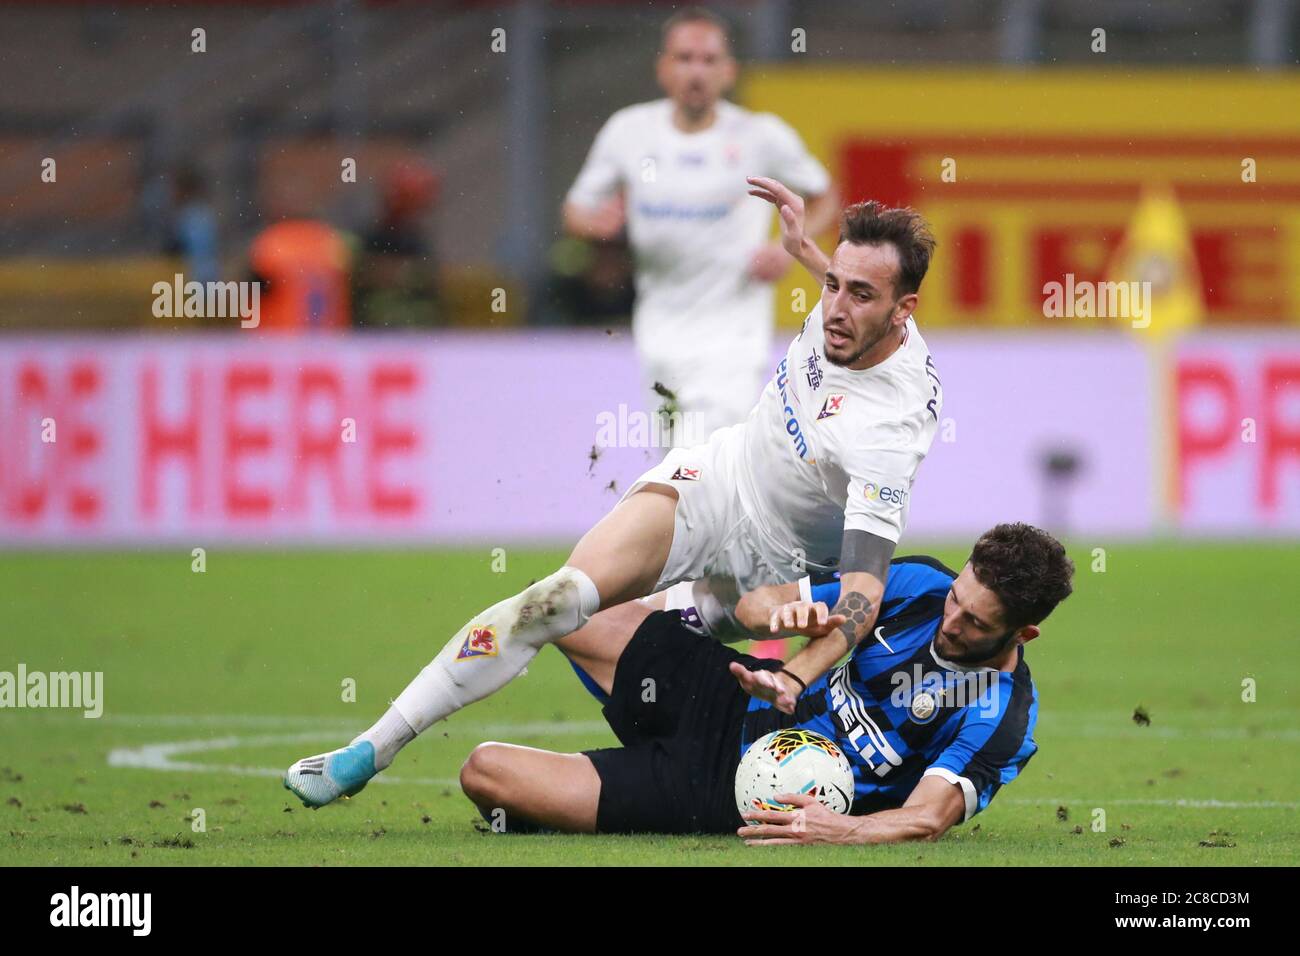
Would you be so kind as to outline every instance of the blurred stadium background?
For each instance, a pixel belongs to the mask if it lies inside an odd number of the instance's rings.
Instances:
[[[595,415],[640,406],[625,326],[634,293],[626,248],[562,237],[559,206],[600,123],[622,105],[657,97],[651,66],[668,3],[339,3],[3,3],[0,103],[0,405],[7,423],[0,543],[178,540],[193,532],[230,540],[566,541],[582,531],[644,465],[646,454],[619,448],[591,463]],[[934,222],[941,245],[918,314],[948,377],[949,419],[918,488],[912,530],[921,536],[975,533],[1013,508],[1068,531],[1139,534],[1173,530],[1294,535],[1300,528],[1300,428],[1295,326],[1300,317],[1300,96],[1295,4],[1276,0],[1200,0],[1177,4],[1041,2],[859,4],[757,0],[727,5],[743,70],[735,100],[786,118],[831,172],[844,198],[913,203]],[[153,284],[172,277],[242,279],[295,269],[257,242],[285,216],[311,224],[295,241],[319,269],[318,287],[283,309],[264,302],[264,327],[241,334],[236,320],[155,316]],[[1154,276],[1171,303],[1142,335],[1125,320],[1045,316],[1043,285],[1070,275],[1081,281]],[[342,462],[319,442],[334,413],[360,421],[358,448]],[[779,286],[777,323],[795,329],[805,315],[795,268]],[[59,407],[74,441],[42,443],[40,423]],[[415,346],[391,336],[342,337],[354,329],[431,335]],[[270,330],[325,329],[327,337],[263,337]],[[496,28],[506,30],[507,52],[487,50]],[[205,30],[206,53],[191,52],[195,27]]]
[[[170,268],[154,260],[174,244],[179,209],[197,197],[220,222],[216,256],[226,275],[238,272],[258,231],[284,207],[313,214],[359,239],[374,231],[386,192],[407,185],[412,206],[425,202],[419,231],[441,308],[375,315],[373,324],[483,326],[483,288],[519,289],[527,302],[491,322],[578,323],[626,312],[627,300],[608,291],[621,272],[607,265],[586,290],[570,286],[589,257],[556,245],[559,203],[602,120],[623,105],[658,96],[651,70],[660,23],[675,5],[661,2],[433,2],[19,3],[5,0],[2,48],[6,80],[0,103],[3,280],[0,292],[5,328],[127,328],[149,326],[148,287]],[[852,181],[842,139],[896,146],[919,133],[966,138],[1016,130],[1034,84],[1074,71],[1079,101],[1090,101],[1088,77],[1139,78],[1149,69],[1189,87],[1189,96],[1241,97],[1235,125],[1281,136],[1294,132],[1285,116],[1248,120],[1258,95],[1283,91],[1300,33],[1293,4],[1285,0],[1192,0],[1170,4],[1019,0],[847,4],[794,0],[756,0],[716,6],[736,25],[736,52],[744,65],[738,101],[777,109],[809,139],[838,179]],[[1110,106],[1116,133],[1145,111],[1137,130],[1182,136],[1165,155],[1186,162],[1198,155],[1197,141],[1237,133],[1199,109],[1180,113],[1140,90],[1132,102],[1094,103],[1090,116],[1035,117],[1039,131],[1072,129],[1082,143],[1108,132],[1098,117]],[[844,116],[819,107],[817,98],[864,81],[871,69],[892,82]],[[1210,321],[1287,321],[1283,302],[1263,294],[1248,308],[1212,308]],[[899,91],[920,75],[941,83],[920,114],[898,108]],[[998,130],[957,108],[967,86],[983,83],[970,97],[1002,115]],[[38,189],[32,173],[46,155],[63,159],[59,189]],[[486,57],[479,41],[497,27],[509,31],[509,53]],[[339,182],[338,157],[356,155],[361,172],[356,188]],[[211,39],[203,55],[190,53],[190,31],[200,25]],[[1105,54],[1092,53],[1090,31],[1102,24],[1108,33]],[[790,33],[805,30],[809,52],[792,53]],[[424,196],[414,170],[394,174],[405,163],[433,178]],[[930,310],[927,325],[965,320]],[[996,321],[1021,325],[1025,316],[1004,313]],[[1258,192],[1277,186],[1272,169]],[[1141,178],[1110,175],[1118,187]]]
[[[359,724],[469,615],[544,571],[567,548],[658,453],[634,440],[600,441],[599,421],[642,409],[627,320],[634,292],[626,248],[563,238],[559,207],[600,124],[619,107],[658,97],[651,69],[668,3],[632,2],[4,2],[0,7],[0,543],[10,630],[0,666],[116,668],[118,710],[327,714]],[[1068,538],[1081,575],[1072,636],[1097,640],[1090,650],[1135,654],[1127,633],[1092,634],[1091,621],[1151,637],[1119,688],[1112,667],[1065,642],[1041,652],[1047,687],[1122,736],[1139,701],[1185,715],[1189,749],[1214,710],[1236,700],[1244,674],[1295,676],[1294,621],[1284,610],[1300,549],[1300,7],[1290,0],[837,2],[754,0],[711,6],[733,22],[742,75],[733,100],[784,117],[831,172],[843,198],[912,203],[934,223],[940,245],[916,315],[945,378],[944,425],[917,483],[903,553],[933,546],[956,562],[973,536],[999,520],[1030,520]],[[258,243],[286,215],[306,224],[300,246],[317,263],[319,284],[256,331],[223,319],[155,316],[155,282],[270,277],[290,268]],[[1074,279],[1153,281],[1154,322],[1047,315],[1043,285]],[[198,547],[240,569],[205,595],[174,579],[171,554],[187,579]],[[779,327],[796,330],[816,293],[791,268],[777,294]],[[1292,700],[1249,733],[1280,760],[1295,738]],[[322,702],[359,666],[369,692],[365,718]],[[1225,662],[1208,620],[1242,638],[1258,625],[1274,642]],[[393,653],[385,662],[351,663],[349,639],[373,626]],[[302,674],[294,622],[309,621],[328,680]],[[204,669],[206,689],[143,676],[149,662]],[[1234,779],[1232,797],[1282,799],[1286,776],[1262,789]],[[1106,593],[1093,583],[1117,548],[1131,559]],[[1171,646],[1187,653],[1187,684],[1160,664]],[[1109,730],[1060,753],[1086,764]],[[514,714],[548,720],[559,708],[540,699]],[[412,558],[366,558],[356,548],[400,549]],[[491,574],[494,547],[511,556],[508,574]],[[1040,784],[1021,795],[1049,800],[1061,784]],[[496,28],[506,29],[507,52],[489,51]],[[261,762],[287,766],[297,743]],[[194,28],[205,30],[206,52],[191,52]],[[555,688],[573,688],[553,660]],[[270,625],[275,643],[249,638]]]

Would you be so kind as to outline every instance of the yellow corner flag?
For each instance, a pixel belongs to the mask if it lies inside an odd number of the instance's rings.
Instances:
[[[1172,189],[1167,184],[1149,184],[1144,187],[1126,233],[1108,268],[1108,281],[1129,293],[1130,313],[1124,324],[1147,339],[1156,422],[1167,423],[1175,421],[1173,335],[1203,322],[1205,310],[1201,279],[1188,226]],[[1174,427],[1160,427],[1152,449],[1156,474],[1162,477],[1155,491],[1155,503],[1162,528],[1174,528],[1177,518],[1178,484]]]
[[[1163,184],[1148,184],[1143,190],[1128,229],[1110,264],[1108,280],[1112,282],[1135,283],[1127,325],[1140,334],[1161,338],[1181,329],[1200,324],[1204,317],[1204,303],[1200,276],[1187,223],[1171,188]]]

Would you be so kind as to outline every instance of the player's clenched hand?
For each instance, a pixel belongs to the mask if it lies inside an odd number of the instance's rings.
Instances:
[[[769,629],[773,635],[784,634],[788,636],[801,635],[816,638],[824,637],[848,620],[844,614],[831,614],[825,602],[792,601],[773,609],[770,616]]]
[[[802,689],[793,681],[784,675],[768,670],[750,671],[739,663],[734,661],[728,666],[743,689],[750,695],[771,703],[779,710],[787,714],[793,714],[798,696]]]
[[[757,248],[751,257],[750,266],[750,274],[759,281],[768,282],[773,282],[779,279],[785,272],[791,263],[790,255],[778,243],[769,243]]]
[[[624,227],[626,216],[622,194],[612,197],[586,213],[586,224],[592,238],[603,240],[611,240],[617,238]]]
[[[794,805],[795,809],[788,811],[748,811],[742,815],[751,825],[742,827],[736,832],[751,846],[790,845],[825,843],[852,843],[853,826],[851,818],[835,813],[809,794],[776,794],[777,801]]]
[[[776,206],[781,220],[781,245],[790,255],[798,257],[805,241],[804,225],[805,219],[805,211],[804,200],[799,195],[774,178],[754,176],[746,180],[753,188],[748,191],[750,195],[766,200]]]

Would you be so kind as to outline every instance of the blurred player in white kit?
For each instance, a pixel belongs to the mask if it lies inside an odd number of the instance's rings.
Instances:
[[[805,198],[807,235],[818,236],[834,223],[839,210],[827,171],[806,149],[795,131],[775,115],[749,111],[720,98],[735,82],[737,72],[725,22],[702,7],[681,10],[665,22],[656,73],[667,98],[619,109],[602,127],[562,209],[566,231],[582,239],[615,239],[625,226],[635,262],[637,298],[633,316],[633,334],[647,388],[658,381],[675,395],[675,446],[701,444],[715,428],[744,420],[770,372],[774,308],[772,283],[783,275],[793,259],[770,237],[772,208],[747,198],[746,174],[777,178]],[[663,399],[648,395],[650,411],[659,408]]]

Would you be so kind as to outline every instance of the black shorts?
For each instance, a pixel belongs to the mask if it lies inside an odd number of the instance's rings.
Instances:
[[[642,622],[617,663],[612,692],[602,712],[624,747],[586,751],[601,780],[597,819],[598,832],[732,833],[742,825],[734,799],[734,775],[740,756],[741,731],[750,698],[729,671],[731,661],[738,661],[751,670],[779,668],[781,661],[762,660],[740,653],[684,626],[677,611],[653,612]]]

